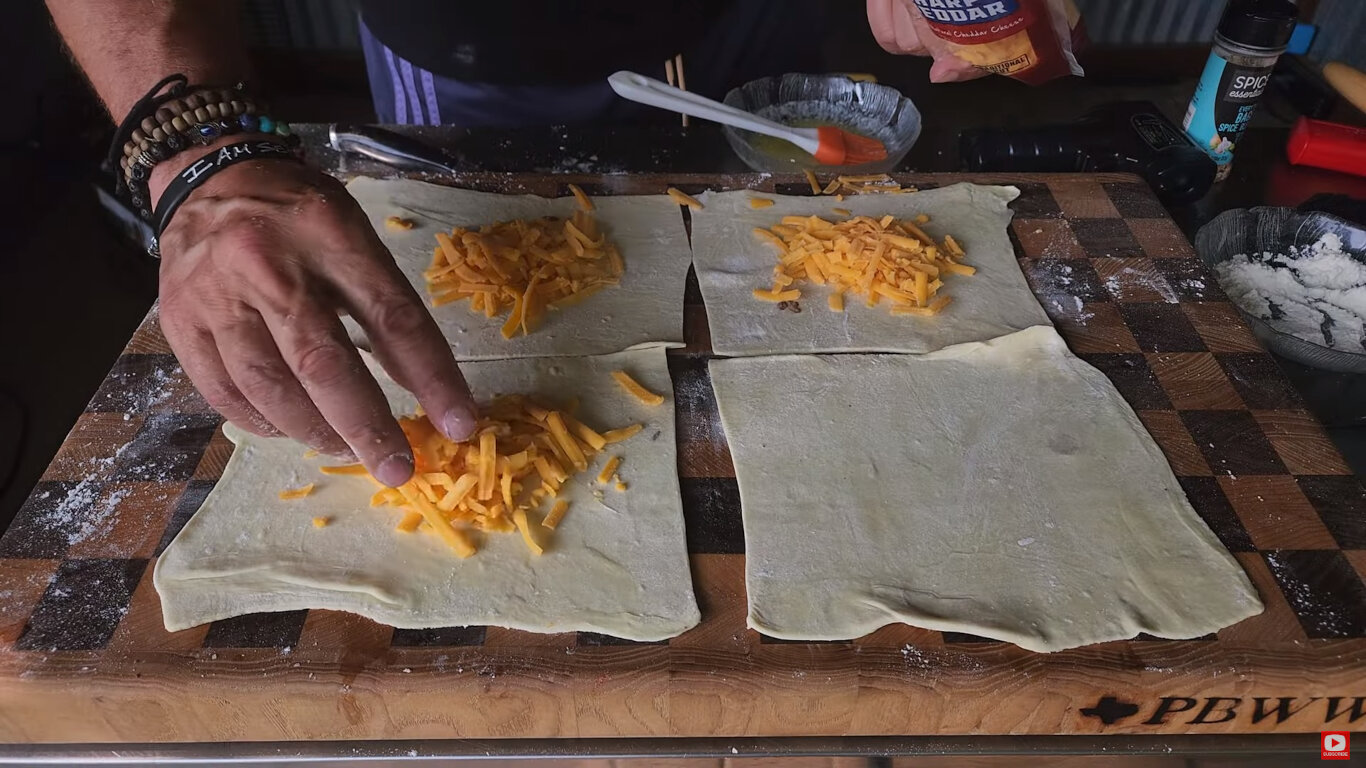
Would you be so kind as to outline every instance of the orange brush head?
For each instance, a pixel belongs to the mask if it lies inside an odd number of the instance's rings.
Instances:
[[[884,160],[887,156],[885,147],[882,142],[830,126],[821,126],[817,128],[819,143],[818,149],[814,156],[817,161],[826,165],[856,165]]]

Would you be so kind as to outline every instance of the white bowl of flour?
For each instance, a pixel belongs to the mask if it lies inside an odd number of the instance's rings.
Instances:
[[[1195,244],[1202,261],[1214,271],[1223,290],[1248,320],[1255,334],[1273,351],[1285,357],[1317,368],[1348,372],[1366,372],[1366,229],[1324,213],[1302,213],[1286,208],[1259,207],[1225,212],[1198,231]]]

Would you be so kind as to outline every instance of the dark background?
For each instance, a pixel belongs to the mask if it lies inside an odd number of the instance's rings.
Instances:
[[[112,125],[61,48],[41,1],[7,2],[0,39],[10,56],[7,104],[0,128],[0,207],[8,219],[0,229],[0,502],[0,528],[7,524],[156,296],[156,263],[124,240],[106,220],[90,187]],[[1223,0],[1079,0],[1093,43],[1082,58],[1089,75],[1033,88],[997,77],[961,84],[931,85],[926,60],[888,55],[875,44],[858,0],[828,0],[830,25],[793,44],[820,46],[826,72],[868,72],[912,97],[925,117],[925,129],[904,170],[957,170],[956,134],[965,128],[1028,126],[1069,121],[1091,106],[1121,99],[1148,99],[1179,121],[1203,64]],[[1366,198],[1366,180],[1333,173],[1291,169],[1282,158],[1288,124],[1306,109],[1341,121],[1362,122],[1362,115],[1324,92],[1314,73],[1316,61],[1339,59],[1366,66],[1366,5],[1357,0],[1302,0],[1302,13],[1323,27],[1307,59],[1288,63],[1239,148],[1234,176],[1198,205],[1172,212],[1188,234],[1215,213],[1230,207],[1260,204],[1296,205],[1315,192],[1336,191]],[[267,92],[278,112],[294,122],[365,122],[374,119],[349,2],[328,0],[250,0],[242,5],[253,53],[254,86]],[[715,171],[736,163],[713,127],[695,124],[686,133],[662,115],[660,126],[640,129],[638,142],[620,142],[620,157],[599,157],[614,170]],[[1360,475],[1366,462],[1361,435],[1366,400],[1361,379],[1322,376],[1286,365]],[[572,126],[518,131],[503,140],[472,140],[490,166],[555,168],[563,144],[602,136],[600,127]]]

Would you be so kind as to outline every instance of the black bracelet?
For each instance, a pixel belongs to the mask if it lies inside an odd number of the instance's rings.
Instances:
[[[193,191],[218,172],[238,163],[255,160],[280,159],[302,162],[302,160],[288,144],[268,139],[259,139],[240,142],[224,146],[196,160],[177,175],[162,194],[153,217],[153,226],[155,238],[149,251],[151,255],[159,257],[159,241],[174,213]]]
[[[276,134],[281,141],[297,147],[298,140],[287,123],[266,115],[264,104],[248,95],[242,82],[230,87],[190,85],[185,75],[177,73],[161,80],[138,101],[116,129],[105,164],[116,177],[115,193],[127,199],[139,217],[149,221],[153,218],[148,183],[152,170],[160,163],[182,152],[217,141],[221,136],[238,132]]]

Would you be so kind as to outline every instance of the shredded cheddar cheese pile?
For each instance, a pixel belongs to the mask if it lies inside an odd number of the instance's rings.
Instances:
[[[832,288],[828,303],[832,311],[843,311],[846,294],[862,297],[869,308],[887,299],[894,315],[934,315],[948,305],[952,297],[941,293],[945,274],[972,275],[976,269],[960,262],[965,253],[951,235],[938,245],[914,221],[897,219],[889,215],[878,219],[860,216],[836,223],[814,216],[785,216],[779,224],[767,229],[755,228],[754,233],[781,248],[771,289],[755,289],[756,298],[774,302],[795,301],[802,295],[796,281],[806,280]],[[929,218],[921,216],[919,222],[924,224]]]
[[[471,309],[490,318],[509,313],[501,332],[504,338],[533,332],[548,309],[574,305],[606,287],[618,285],[625,268],[618,248],[601,233],[591,212],[592,204],[580,190],[574,189],[581,208],[568,220],[551,217],[501,222],[474,229],[455,228],[450,234],[439,231],[431,265],[424,273],[433,307],[468,298]]]
[[[468,532],[504,533],[519,532],[529,549],[539,556],[543,551],[539,529],[554,529],[568,510],[568,501],[557,500],[545,518],[536,523],[535,516],[543,501],[557,497],[564,482],[588,468],[590,459],[609,445],[626,440],[642,430],[640,423],[601,433],[577,421],[570,414],[542,406],[523,396],[506,396],[491,403],[478,423],[474,438],[464,442],[452,442],[439,433],[425,416],[406,417],[399,421],[413,448],[416,467],[412,480],[398,488],[381,487],[371,498],[371,506],[392,506],[406,511],[397,528],[408,533],[423,527],[439,535],[461,558],[473,555],[478,549]],[[320,468],[326,474],[367,474],[362,465]]]
[[[808,169],[804,173],[814,195],[832,195],[842,201],[845,194],[903,194],[918,191],[915,186],[903,186],[887,174],[840,175],[822,188],[814,172]]]

